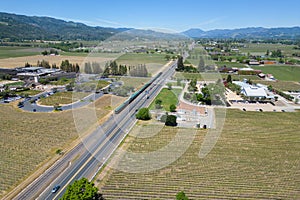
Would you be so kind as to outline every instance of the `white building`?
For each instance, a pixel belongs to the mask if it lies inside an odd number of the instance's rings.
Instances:
[[[241,88],[241,93],[245,95],[245,96],[250,98],[267,99],[272,99],[275,97],[267,95],[267,90],[268,90],[266,86],[259,84],[255,86],[249,84],[244,81],[245,82],[237,81],[233,81],[233,83],[240,86]]]

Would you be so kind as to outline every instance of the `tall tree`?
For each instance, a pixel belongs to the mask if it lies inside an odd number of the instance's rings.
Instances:
[[[183,71],[184,70],[184,66],[183,57],[182,56],[178,56],[177,66],[177,70],[179,71]]]
[[[198,68],[199,72],[204,72],[205,70],[205,62],[203,56],[200,56],[200,58]]]
[[[228,83],[232,83],[232,78],[230,74],[227,76],[226,82]]]

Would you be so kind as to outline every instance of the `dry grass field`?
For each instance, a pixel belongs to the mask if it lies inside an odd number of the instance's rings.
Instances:
[[[104,176],[100,175],[96,183],[106,199],[174,199],[177,192],[183,190],[190,199],[300,199],[300,137],[299,122],[300,112],[290,113],[271,113],[243,112],[236,110],[228,110],[225,125],[222,134],[213,150],[203,160],[198,157],[200,148],[207,130],[198,130],[192,144],[180,158],[168,166],[156,171],[144,173],[129,173],[120,171],[107,167],[103,170]],[[176,129],[164,127],[158,134],[151,137],[143,137],[144,128],[139,130],[138,137],[128,136],[122,146],[127,146],[127,152],[151,152],[163,147],[176,135]],[[134,129],[140,129],[137,125]],[[118,166],[123,164],[119,162]]]
[[[24,66],[27,62],[32,65],[34,66],[36,65],[38,61],[42,61],[43,60],[48,61],[51,65],[53,64],[57,64],[55,65],[60,66],[61,62],[65,60],[69,60],[73,64],[77,63],[81,66],[83,66],[83,63],[88,62],[93,62],[104,63],[103,65],[104,67],[105,62],[109,61],[114,59],[114,57],[107,55],[103,54],[105,55],[95,56],[87,56],[89,57],[81,56],[71,56],[67,55],[53,56],[48,56],[38,55],[21,57],[0,59],[0,68],[11,68],[20,67]],[[117,55],[113,54],[113,55],[118,56],[120,56],[116,54]]]
[[[41,164],[54,156],[57,149],[62,149],[67,148],[70,143],[83,134],[83,131],[89,130],[93,124],[90,122],[84,127],[79,127],[80,129],[75,130],[74,118],[74,114],[72,111],[68,111],[49,113],[38,113],[24,112],[16,108],[12,105],[0,105],[0,118],[1,124],[0,139],[0,197],[14,187],[28,176],[36,171]],[[109,95],[105,95],[96,101],[83,108],[78,109],[78,112],[85,112],[87,116],[90,114],[96,113],[97,118],[94,123],[102,123],[102,118],[111,112],[124,98],[114,97]],[[82,120],[89,120],[88,116],[86,118]]]

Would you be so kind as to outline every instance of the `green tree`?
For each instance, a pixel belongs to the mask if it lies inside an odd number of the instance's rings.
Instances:
[[[177,117],[173,115],[167,115],[167,116],[165,124],[167,126],[177,126],[177,121],[176,123]]]
[[[48,55],[48,51],[46,50],[40,53],[44,56]]]
[[[163,100],[157,99],[155,101],[155,107],[156,109],[160,109],[162,106],[161,107],[162,101]]]
[[[170,108],[170,112],[176,112],[176,106],[173,104],[171,104],[169,108]]]
[[[51,68],[51,67],[48,61],[42,60],[40,63],[38,60],[37,66],[47,68],[49,68],[47,69]]]
[[[136,115],[136,118],[140,120],[150,120],[151,118],[151,116],[148,108],[141,108]]]
[[[228,83],[232,83],[232,79],[231,75],[228,75],[226,81]]]
[[[169,61],[171,57],[169,56],[171,55],[166,55],[165,58],[168,62]]]
[[[183,71],[184,69],[183,57],[182,56],[178,56],[177,67],[177,71]]]
[[[66,191],[62,197],[59,199],[62,200],[78,199],[83,200],[104,200],[104,197],[99,193],[98,188],[94,186],[94,183],[90,182],[89,182],[87,178],[83,178],[79,180],[77,180],[72,184],[67,187]]]
[[[188,200],[188,198],[183,191],[179,192],[178,192],[176,196],[176,200]]]

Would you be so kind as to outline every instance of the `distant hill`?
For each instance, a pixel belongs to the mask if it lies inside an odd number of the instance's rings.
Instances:
[[[179,34],[174,34],[164,33],[156,31],[150,30],[146,30],[127,28],[118,28],[96,27],[88,26],[84,24],[70,21],[66,21],[49,17],[41,17],[12,14],[0,12],[0,39],[9,39],[10,41],[33,40],[104,40],[113,37],[116,39],[142,39],[146,40],[159,39],[176,39],[186,37]]]
[[[253,28],[230,29],[217,29],[208,31],[204,31],[200,29],[190,29],[182,33],[185,35],[189,37],[196,38],[228,38],[249,39],[300,39],[300,27],[296,27],[286,28],[287,27],[279,28],[268,28],[256,27],[251,27]]]
[[[121,29],[98,27],[94,27],[88,26],[82,23],[67,21],[56,19],[48,17],[42,17],[19,15],[0,12],[0,39],[8,38],[13,41],[24,40],[33,40],[37,39],[44,40],[103,40],[117,33],[128,30],[130,30],[126,28],[119,28]]]
[[[113,36],[119,39],[164,39],[181,39],[185,36],[193,38],[221,38],[266,39],[300,39],[300,27],[284,28],[264,28],[260,27],[235,29],[219,29],[207,31],[204,31],[200,29],[190,29],[180,34],[175,34],[163,33],[151,30],[143,30],[128,28],[119,28],[97,27],[88,26],[82,23],[61,20],[49,17],[41,17],[20,15],[0,12],[0,39],[6,39],[10,41],[35,40],[104,40]]]

